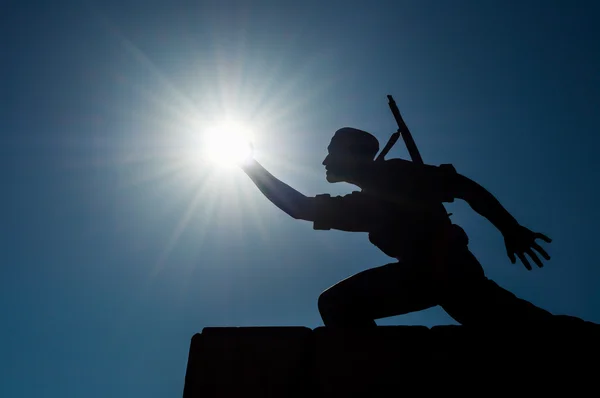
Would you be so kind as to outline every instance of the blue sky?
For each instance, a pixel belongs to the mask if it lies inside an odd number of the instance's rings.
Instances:
[[[332,133],[342,126],[352,126],[373,132],[383,144],[396,127],[385,96],[393,94],[426,162],[454,164],[458,171],[487,187],[522,224],[554,239],[544,246],[553,258],[544,268],[527,272],[521,264],[510,265],[500,233],[462,202],[447,206],[470,236],[472,249],[490,277],[519,296],[551,311],[600,322],[596,237],[600,212],[595,204],[599,174],[597,116],[600,112],[600,54],[596,21],[599,7],[595,2],[465,1],[275,2],[123,1],[92,2],[4,2],[0,18],[2,57],[0,73],[0,174],[3,186],[0,202],[0,396],[168,397],[181,395],[190,337],[205,326],[322,325],[315,301],[322,290],[353,273],[392,261],[369,243],[366,235],[314,230],[309,223],[291,219],[268,202],[240,170],[223,170],[192,159],[199,133],[228,114],[253,126],[258,159],[275,175],[307,195],[351,193],[352,185],[326,183],[321,163]],[[439,307],[427,311],[381,320],[379,324],[454,324]],[[388,156],[408,156],[400,141]]]

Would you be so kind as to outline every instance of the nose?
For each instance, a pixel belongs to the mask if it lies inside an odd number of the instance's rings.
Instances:
[[[328,154],[324,159],[322,163],[322,165],[326,166],[328,162],[329,156]]]

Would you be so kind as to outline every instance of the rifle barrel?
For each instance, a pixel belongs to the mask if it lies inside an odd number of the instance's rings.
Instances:
[[[387,95],[389,102],[389,106],[396,120],[398,126],[398,130],[402,136],[412,161],[418,163],[422,164],[424,163],[416,145],[408,128],[402,117],[398,108],[395,101],[391,95]]]

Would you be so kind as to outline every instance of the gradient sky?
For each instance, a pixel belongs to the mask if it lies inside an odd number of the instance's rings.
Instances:
[[[198,137],[209,125],[229,115],[253,126],[258,159],[275,175],[307,195],[350,193],[355,186],[326,183],[321,162],[331,135],[339,127],[352,126],[373,132],[384,144],[396,127],[385,96],[392,93],[427,163],[453,163],[458,171],[488,188],[523,225],[552,237],[552,244],[542,244],[553,257],[546,267],[529,272],[519,263],[510,265],[499,231],[460,201],[446,207],[470,235],[472,249],[491,278],[521,297],[550,311],[600,322],[600,274],[596,252],[600,212],[595,204],[600,173],[598,124],[600,88],[599,3],[579,1],[377,1],[229,2],[121,0],[96,2],[4,1],[0,9],[0,175],[3,186],[0,203],[0,397],[174,397],[182,393],[190,337],[207,326],[293,325],[322,326],[316,304],[319,292],[353,273],[393,261],[369,243],[366,234],[312,230],[312,224],[291,219],[264,198],[241,170],[224,170],[193,159]],[[383,320],[379,324],[450,324],[455,322],[439,308]],[[387,157],[408,156],[401,141]]]

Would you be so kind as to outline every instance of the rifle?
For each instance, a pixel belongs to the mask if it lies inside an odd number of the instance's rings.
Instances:
[[[397,106],[395,101],[391,95],[387,95],[388,100],[388,104],[392,113],[393,114],[398,126],[398,130],[391,136],[386,145],[377,157],[375,161],[383,161],[389,151],[397,141],[401,135],[404,141],[412,161],[419,164],[424,164],[423,160],[413,139],[411,133],[403,119]],[[449,217],[453,213],[447,213]],[[443,203],[441,208],[444,208]]]
[[[391,136],[386,145],[377,157],[375,161],[383,161],[389,151],[397,141],[401,134],[404,141],[412,161],[420,164],[424,164],[415,142],[412,137],[411,133],[403,119],[400,113],[395,101],[391,95],[387,95],[388,100],[388,104],[392,113],[393,114],[398,126],[398,130]]]

